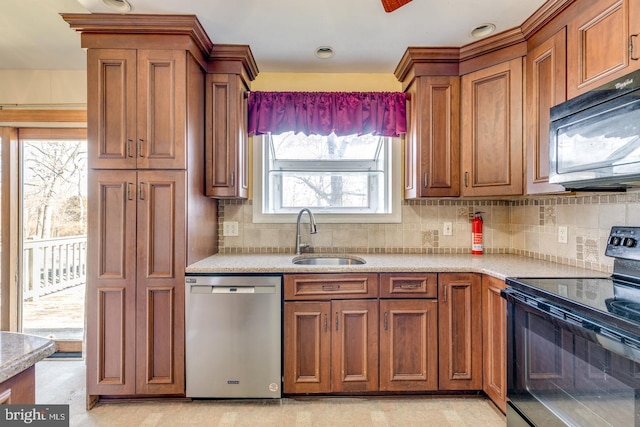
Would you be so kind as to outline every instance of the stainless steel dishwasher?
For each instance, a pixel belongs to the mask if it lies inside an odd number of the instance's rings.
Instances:
[[[282,386],[281,359],[282,275],[206,275],[198,276],[186,276],[186,396],[196,398],[280,398]]]

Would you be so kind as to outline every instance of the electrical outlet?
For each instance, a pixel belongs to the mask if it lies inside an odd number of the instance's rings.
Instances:
[[[448,236],[452,235],[452,222],[444,222],[443,227],[443,235]]]
[[[568,230],[566,226],[559,226],[558,229],[558,242],[561,243],[567,243],[568,241]]]
[[[223,224],[223,236],[227,236],[231,237],[234,236],[238,236],[238,222],[232,221],[224,221]]]

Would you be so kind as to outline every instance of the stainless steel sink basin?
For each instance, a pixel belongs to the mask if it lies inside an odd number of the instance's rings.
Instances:
[[[303,255],[293,258],[292,263],[298,265],[329,265],[333,266],[338,265],[361,265],[367,262],[363,259],[355,256],[345,255],[335,255],[319,254],[315,255],[311,254],[312,255]]]

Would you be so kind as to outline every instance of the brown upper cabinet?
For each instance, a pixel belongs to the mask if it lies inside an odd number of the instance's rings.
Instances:
[[[88,102],[87,106],[88,138],[92,142],[87,149],[90,168],[103,169],[185,169],[187,112],[186,88],[187,82],[187,52],[183,50],[127,49],[90,49],[87,54]]]
[[[497,64],[462,76],[461,141],[462,187],[461,192],[462,196],[490,196],[519,195],[523,193],[522,176],[522,143],[523,139],[522,118],[523,101],[522,92],[523,83],[522,74],[523,69],[522,58],[518,58]]]
[[[208,196],[215,198],[229,198],[246,199],[249,195],[248,144],[248,115],[247,100],[251,82],[256,76],[258,71],[249,47],[245,45],[215,45],[210,56],[212,60],[209,65],[206,83],[205,180],[205,191]]]
[[[569,99],[599,86],[611,80],[640,68],[640,0],[579,0],[573,4],[569,11],[570,17],[567,26],[567,91]]]
[[[405,139],[405,163],[404,196],[406,200],[424,197],[437,197],[460,196],[459,173],[460,115],[460,78],[456,76],[421,76],[414,79],[405,92],[409,93],[408,110],[408,129]]]
[[[557,33],[528,52],[526,60],[526,164],[526,194],[562,192],[565,188],[560,185],[549,183],[549,142],[550,108],[566,100],[566,28],[561,28]]]

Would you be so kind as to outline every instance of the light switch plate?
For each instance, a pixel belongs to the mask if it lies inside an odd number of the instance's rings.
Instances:
[[[448,236],[452,235],[452,222],[444,222],[443,227],[443,235]]]
[[[568,230],[566,226],[559,226],[558,229],[558,242],[561,243],[567,243],[568,241]]]
[[[223,221],[223,236],[233,237],[234,236],[238,236],[238,222],[234,221]]]

